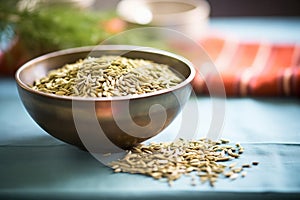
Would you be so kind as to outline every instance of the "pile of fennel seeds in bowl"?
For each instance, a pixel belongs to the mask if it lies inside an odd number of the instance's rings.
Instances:
[[[202,184],[208,182],[210,186],[214,186],[218,179],[224,178],[227,180],[233,180],[246,177],[247,173],[247,168],[250,168],[259,164],[256,160],[249,163],[238,163],[237,160],[244,151],[244,147],[239,143],[232,145],[229,140],[223,139],[215,142],[207,139],[189,140],[180,139],[180,140],[173,142],[164,142],[145,144],[140,145],[127,152],[127,154],[121,159],[113,161],[108,164],[116,173],[122,172],[136,174],[141,174],[152,177],[157,180],[166,180],[170,186],[177,180],[184,176],[191,176],[191,186],[197,186],[197,176]]]
[[[172,87],[183,81],[176,73],[172,71],[168,65],[160,64],[148,60],[140,59],[132,59],[120,56],[102,56],[100,57],[90,57],[80,60],[75,63],[65,65],[61,68],[49,71],[47,76],[35,81],[32,88],[39,91],[59,95],[70,96],[93,97],[104,97],[121,96],[145,94]]]

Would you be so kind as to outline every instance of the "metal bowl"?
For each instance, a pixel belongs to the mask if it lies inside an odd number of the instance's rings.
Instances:
[[[191,63],[182,57],[168,52],[150,48],[142,47],[118,45],[104,45],[100,46],[84,47],[63,50],[44,55],[28,62],[18,69],[15,77],[17,82],[19,95],[27,111],[39,126],[51,135],[65,142],[84,149],[96,149],[103,146],[103,151],[109,151],[111,147],[110,143],[122,149],[128,149],[156,135],[170,124],[180,111],[189,98],[191,91],[190,83],[193,79],[195,75],[195,70]],[[102,55],[121,55],[130,58],[141,58],[168,65],[175,71],[184,77],[184,81],[174,87],[146,94],[134,96],[93,98],[62,96],[53,94],[49,94],[34,90],[30,87],[36,79],[44,77],[48,71],[90,56],[100,56]],[[166,116],[158,123],[152,123],[154,118],[160,118]],[[101,138],[97,136],[99,131],[106,136]],[[156,109],[150,109],[157,105],[161,105]]]

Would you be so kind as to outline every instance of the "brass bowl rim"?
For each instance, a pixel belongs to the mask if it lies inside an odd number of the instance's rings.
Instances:
[[[49,53],[43,55],[28,61],[19,68],[16,73],[15,76],[16,81],[19,86],[28,92],[46,97],[56,99],[74,101],[72,100],[83,101],[101,101],[124,100],[128,100],[137,99],[159,95],[175,91],[191,83],[195,76],[196,72],[193,65],[190,61],[183,57],[173,53],[166,51],[149,47],[140,46],[124,45],[99,45],[97,46],[88,46],[72,48],[57,51]],[[189,68],[190,72],[189,76],[183,81],[177,85],[170,88],[157,91],[149,93],[136,95],[117,96],[109,97],[90,97],[72,96],[68,96],[52,94],[47,93],[32,89],[32,88],[21,80],[20,75],[22,71],[34,64],[45,60],[59,56],[75,53],[85,52],[89,51],[91,52],[95,50],[98,51],[104,50],[133,51],[137,51],[158,54],[169,57],[174,58],[179,61],[184,63]]]

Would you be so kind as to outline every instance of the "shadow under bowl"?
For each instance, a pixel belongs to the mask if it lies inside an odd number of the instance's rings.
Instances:
[[[111,152],[120,149],[128,149],[158,134],[172,122],[189,98],[192,88],[190,84],[196,74],[194,68],[190,62],[182,57],[168,52],[152,48],[120,45],[100,45],[102,46],[81,47],[53,52],[34,59],[28,62],[18,69],[15,77],[17,82],[19,95],[27,111],[37,124],[48,133],[54,137],[65,142],[76,146],[80,148],[95,152]],[[63,66],[68,63],[72,63],[89,56],[98,57],[104,55],[118,55],[130,58],[138,58],[150,60],[159,63],[168,65],[177,73],[183,77],[184,81],[174,87],[150,93],[135,96],[109,97],[93,98],[62,96],[40,92],[32,89],[31,86],[36,80],[46,76],[49,71]]]

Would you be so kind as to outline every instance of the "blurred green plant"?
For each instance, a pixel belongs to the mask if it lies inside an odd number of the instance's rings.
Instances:
[[[115,11],[104,11],[100,12],[92,11],[87,11],[75,8],[71,6],[61,6],[57,5],[45,6],[40,6],[32,10],[26,10],[28,9],[21,10],[17,7],[19,0],[0,0],[0,31],[3,31],[8,25],[12,27],[16,34],[19,38],[21,43],[34,55],[56,50],[80,46],[93,45],[97,44],[113,34],[106,30],[104,23],[108,20],[116,16]]]

